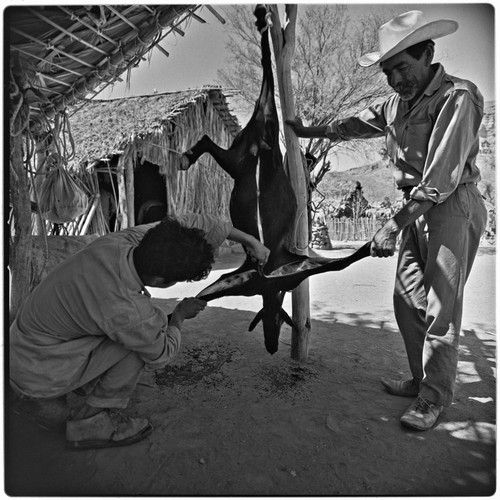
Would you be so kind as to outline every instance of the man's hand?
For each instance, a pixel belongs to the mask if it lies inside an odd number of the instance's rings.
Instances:
[[[371,247],[371,256],[386,257],[394,255],[396,244],[396,240],[397,236],[402,229],[415,221],[433,207],[436,204],[430,200],[420,200],[411,199],[391,218],[387,222],[375,235],[372,240]]]
[[[374,236],[371,243],[370,252],[372,257],[386,257],[393,256],[395,252],[397,235],[399,234],[400,230],[394,219],[390,219]]]
[[[293,132],[300,138],[320,138],[322,139],[327,138],[327,132],[328,134],[328,140],[339,140],[341,139],[330,131],[328,125],[308,126],[304,126],[301,119],[298,116],[293,119],[285,120],[285,123],[292,128]]]
[[[178,320],[181,324],[184,319],[191,319],[197,316],[200,312],[204,310],[207,304],[207,302],[203,300],[192,297],[188,298],[184,298],[176,307],[173,312],[172,316],[172,320]]]
[[[259,266],[263,266],[267,261],[270,254],[270,251],[260,240],[253,236],[237,229],[233,227],[230,231],[228,238],[233,241],[237,242],[243,245],[246,249],[253,261],[255,261]]]
[[[253,261],[257,263],[260,266],[264,266],[268,259],[270,254],[270,250],[257,239],[252,237],[251,243],[246,247]]]
[[[305,128],[302,121],[299,117],[296,117],[292,120],[285,120],[285,123],[289,125],[297,136],[301,137],[305,130]]]

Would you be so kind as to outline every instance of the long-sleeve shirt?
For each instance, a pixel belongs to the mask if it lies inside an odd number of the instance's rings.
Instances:
[[[146,363],[158,368],[164,366],[180,350],[181,334],[178,328],[168,324],[167,313],[152,301],[133,264],[133,251],[147,231],[157,223],[129,228],[99,238],[62,262],[33,291],[23,305],[10,329],[10,371],[11,383],[21,392],[32,397],[51,397],[77,382],[93,350],[104,340],[108,338],[137,353]],[[185,215],[177,218],[182,225],[202,229],[205,233],[207,241],[215,248],[221,245],[232,229],[232,223],[211,216]]]
[[[356,116],[334,122],[327,133],[328,138],[347,140],[372,138],[385,136],[389,162],[396,183],[399,188],[412,187],[410,198],[417,200],[430,200],[436,203],[443,203],[460,183],[478,182],[480,174],[475,162],[479,149],[479,130],[483,114],[483,97],[475,85],[469,81],[446,74],[442,65],[434,64],[435,75],[421,96],[411,107],[396,94],[384,102],[366,109]]]

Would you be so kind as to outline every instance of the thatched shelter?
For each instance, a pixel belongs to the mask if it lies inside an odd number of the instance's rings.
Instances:
[[[75,142],[75,156],[72,162],[80,170],[94,170],[102,174],[111,174],[113,183],[110,190],[117,194],[118,222],[116,229],[144,222],[140,209],[150,202],[164,203],[166,213],[175,215],[189,212],[218,214],[229,217],[228,204],[233,181],[214,161],[211,156],[205,155],[187,171],[180,171],[181,154],[207,133],[219,146],[228,147],[239,130],[238,120],[229,112],[225,93],[219,88],[208,87],[199,89],[112,100],[92,100],[71,115],[72,131]]]
[[[148,52],[155,48],[168,57],[167,52],[159,43],[171,33],[184,35],[191,21],[204,23],[202,12],[225,22],[213,7],[206,5],[75,5],[11,6],[4,10],[4,41],[9,50],[5,55],[10,69],[7,73],[9,121],[8,145],[10,156],[8,234],[9,239],[10,303],[11,320],[29,291],[31,277],[32,236],[34,225],[40,230],[45,225],[40,213],[32,218],[32,209],[38,209],[38,190],[47,169],[56,168],[69,172],[75,159],[75,148],[67,108],[78,104],[81,100],[94,97],[107,86],[117,81],[141,61]],[[41,235],[46,238],[46,231],[40,231]]]

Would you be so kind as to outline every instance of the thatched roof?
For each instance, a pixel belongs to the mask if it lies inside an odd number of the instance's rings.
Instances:
[[[6,9],[4,22],[6,41],[10,49],[11,82],[10,94],[15,96],[16,89],[11,86],[14,80],[19,88],[24,89],[23,97],[30,105],[29,121],[31,131],[37,131],[46,126],[45,117],[51,118],[55,114],[80,99],[99,92],[103,85],[108,85],[118,80],[122,74],[138,64],[145,54],[155,47],[169,55],[158,43],[171,32],[183,33],[183,24],[192,19],[205,22],[199,15],[201,9],[206,8],[222,22],[220,15],[211,6],[195,5],[138,5],[105,5],[11,6]]]
[[[166,129],[172,137],[172,130],[186,123],[186,116],[194,112],[193,108],[209,101],[229,137],[233,138],[240,129],[237,118],[229,111],[226,98],[232,92],[226,92],[218,87],[204,87],[204,88],[142,96],[107,100],[91,100],[70,111],[71,130],[75,143],[75,158],[78,163],[90,163],[111,157],[117,154],[123,154],[126,146],[132,142],[150,141],[152,136],[160,134]],[[212,116],[209,120],[192,120],[197,122],[180,133],[186,136],[187,141],[194,141],[200,138],[200,133],[215,134]]]
[[[109,100],[91,100],[75,110],[70,110],[71,131],[75,147],[75,154],[71,164],[74,169],[84,173],[93,167],[129,172],[126,176],[129,180],[133,177],[132,171],[147,162],[159,167],[159,171],[164,177],[167,189],[169,213],[184,213],[189,212],[228,215],[229,198],[233,183],[230,177],[216,163],[210,155],[204,155],[187,171],[182,171],[182,153],[191,147],[206,133],[220,147],[226,148],[230,146],[240,128],[236,117],[231,114],[227,104],[225,92],[219,87],[206,87],[199,89]],[[130,191],[126,198],[130,201]]]

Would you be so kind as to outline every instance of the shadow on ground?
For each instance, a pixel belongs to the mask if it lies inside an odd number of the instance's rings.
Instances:
[[[6,494],[16,496],[161,495],[436,495],[492,495],[495,490],[495,339],[491,335],[471,330],[464,331],[456,398],[435,429],[425,433],[412,432],[401,427],[398,419],[411,400],[391,396],[383,391],[378,379],[384,375],[407,376],[406,359],[400,335],[391,328],[383,328],[366,318],[354,325],[313,318],[309,360],[303,364],[290,360],[290,330],[284,327],[278,353],[271,357],[264,349],[261,327],[250,334],[247,330],[255,311],[210,307],[186,326],[180,355],[165,370],[144,372],[130,406],[130,413],[149,416],[155,429],[148,439],[129,447],[74,452],[65,449],[63,429],[43,429],[13,403],[6,413],[6,445],[5,466]],[[176,300],[164,300],[172,307]]]

